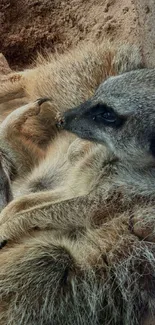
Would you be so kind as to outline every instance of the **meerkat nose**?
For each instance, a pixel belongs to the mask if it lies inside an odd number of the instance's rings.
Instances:
[[[62,113],[58,113],[56,117],[56,127],[60,129],[61,127],[62,129],[65,123],[65,120],[63,116],[63,115],[60,114]]]

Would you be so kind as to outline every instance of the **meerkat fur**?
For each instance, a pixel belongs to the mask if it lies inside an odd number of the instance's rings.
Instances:
[[[112,48],[104,44],[96,46],[92,45],[61,56],[50,58],[33,69],[11,75],[0,89],[1,102],[25,95],[32,100],[42,97],[47,97],[51,100],[38,100],[14,111],[4,120],[0,127],[2,160],[1,168],[10,179],[10,186],[13,192],[14,200],[2,211],[0,221],[0,241],[7,244],[1,249],[0,270],[0,324],[5,325],[79,324],[106,325],[138,325],[148,313],[154,314],[154,286],[155,264],[154,223],[154,118],[154,99],[155,71],[147,69],[124,73],[141,67],[142,62],[136,49],[131,46]],[[63,113],[57,124],[62,129],[58,132],[55,124],[56,111]],[[44,124],[48,115],[48,121],[45,128]],[[80,136],[83,140],[77,139],[76,135]],[[20,184],[21,194],[18,189]]]

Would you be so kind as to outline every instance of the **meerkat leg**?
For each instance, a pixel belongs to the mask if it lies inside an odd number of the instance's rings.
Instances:
[[[18,72],[12,72],[6,75],[2,75],[0,78],[0,104],[3,103],[4,103],[13,99],[25,97],[25,93],[23,85],[23,74],[22,72],[16,73]]]
[[[42,109],[42,115],[44,114],[44,110],[43,103],[47,102],[47,99],[41,99],[33,103],[30,103],[19,108],[12,112],[0,125],[0,149],[2,165],[1,168],[5,170],[3,170],[3,176],[7,172],[8,177],[13,179],[17,176],[23,175],[28,172],[32,170],[32,167],[38,164],[41,159],[45,157],[45,151],[38,143],[36,139],[43,142],[44,141],[50,138],[49,134],[44,137],[45,126],[39,129],[40,119],[36,127],[35,122]],[[26,133],[28,126],[25,127],[26,122],[28,125],[32,123],[34,127],[29,128],[29,138]],[[1,189],[1,196],[4,197],[4,185]],[[54,132],[51,125],[51,133]],[[33,119],[34,123],[30,120]],[[52,120],[51,123],[52,126]],[[50,127],[49,130],[50,133]]]
[[[67,135],[65,137],[63,133],[53,141],[53,145],[49,147],[45,158],[40,163],[38,167],[37,165],[28,176],[23,185],[21,185],[21,179],[17,180],[14,189],[16,198],[6,208],[1,215],[1,220],[6,221],[8,217],[20,212],[36,207],[42,206],[48,203],[53,203],[88,194],[89,190],[89,186],[77,187],[75,191],[72,184],[74,177],[74,173],[72,174],[72,170],[78,170],[84,166],[87,161],[89,161],[90,157],[89,153],[91,153],[91,160],[93,160],[91,148],[95,145]],[[68,169],[72,175],[72,178],[70,181],[68,174]],[[18,187],[20,186],[20,192],[18,194]]]
[[[91,219],[91,215],[94,205],[94,197],[85,196],[64,201],[53,204],[49,203],[46,205],[26,210],[22,213],[18,213],[14,215],[9,215],[6,222],[3,219],[4,223],[0,226],[0,241],[18,238],[27,233],[35,228],[44,229],[56,229],[67,230],[71,227],[84,227],[89,224]],[[95,201],[95,205],[98,205],[98,209],[100,208],[101,198],[98,198],[98,203],[96,198]],[[1,217],[3,218],[3,213]]]
[[[59,193],[58,197],[53,195],[54,200],[55,198],[55,203],[51,204],[51,202],[26,210],[21,213],[17,213],[13,216],[9,210],[8,214],[2,212],[0,216],[1,220],[0,221],[1,226],[0,229],[0,241],[18,238],[32,230],[36,227],[40,229],[59,229],[64,230],[69,228],[72,224],[72,227],[85,227],[91,223],[95,215],[94,208],[94,203],[97,213],[104,210],[104,202],[100,196],[94,195],[88,195],[75,198],[59,202]],[[128,226],[130,233],[143,240],[149,241],[149,240],[153,242],[155,239],[155,218],[154,209],[151,208],[147,210],[143,209],[135,210],[135,217],[133,218],[127,216],[122,219],[124,224],[128,224]],[[51,197],[52,200],[52,194]]]
[[[57,130],[55,124],[55,111],[52,112],[52,107],[48,99],[44,98],[28,104],[19,108],[11,113],[0,125],[0,151],[6,167],[10,167],[8,173],[13,174],[11,166],[14,166],[15,176],[22,177],[24,174],[32,171],[32,167],[37,166],[40,161],[46,156],[46,147],[51,139],[52,138],[57,135]],[[25,207],[26,209],[29,207],[53,200],[53,192],[51,193],[42,193],[42,197],[38,194],[26,197],[21,200],[14,201],[13,206],[18,212]],[[72,135],[64,141],[69,145],[72,140]],[[54,147],[55,148],[60,145],[60,138],[57,144],[57,140]],[[43,122],[47,117],[48,124]],[[62,197],[62,192],[59,192],[59,197]],[[65,199],[70,197],[64,195],[63,195]],[[58,194],[54,194],[54,198],[58,196]],[[48,119],[48,114],[50,114],[50,118]]]
[[[20,197],[22,198],[15,199],[1,212],[0,217],[0,225],[12,219],[14,215],[21,213],[27,212],[33,208],[39,209],[50,204],[57,203],[63,200],[71,199],[72,197],[70,192],[68,193],[66,188],[62,188],[54,190],[48,191],[42,191],[35,193],[31,193],[27,195]],[[73,196],[74,198],[74,193]]]

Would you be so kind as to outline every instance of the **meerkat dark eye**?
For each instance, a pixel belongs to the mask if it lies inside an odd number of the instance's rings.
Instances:
[[[113,127],[119,127],[123,122],[125,120],[124,117],[119,116],[112,108],[107,106],[108,105],[102,104],[97,104],[97,105],[93,107],[91,111],[92,119],[98,123]]]
[[[115,114],[112,113],[114,112],[110,112],[106,111],[106,112],[100,114],[96,117],[102,119],[109,123],[115,123],[117,118],[116,118]]]

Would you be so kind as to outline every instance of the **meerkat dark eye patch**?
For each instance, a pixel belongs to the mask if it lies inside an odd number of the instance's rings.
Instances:
[[[96,121],[96,123],[102,124],[113,127],[120,127],[125,121],[125,117],[123,116],[118,115],[113,109],[105,104],[100,104],[100,103],[90,108],[89,111],[86,112],[86,115],[92,118],[92,120]]]

